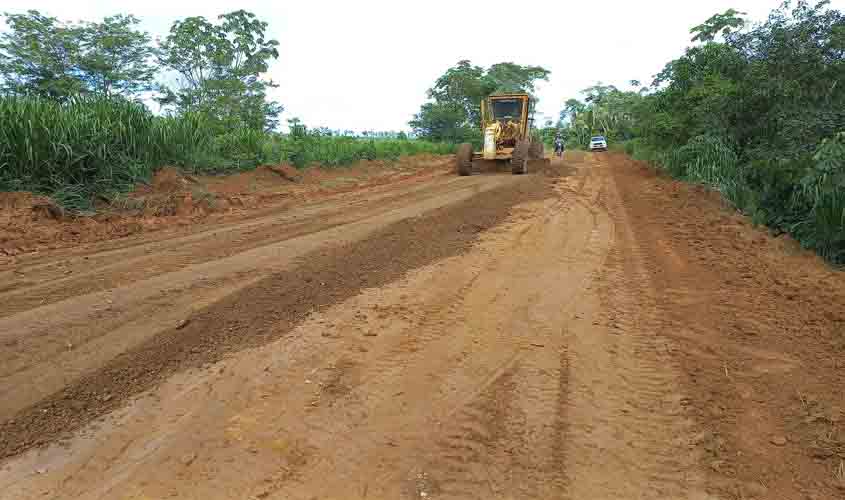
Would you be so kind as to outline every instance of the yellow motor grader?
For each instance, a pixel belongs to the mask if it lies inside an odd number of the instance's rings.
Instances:
[[[467,143],[459,145],[456,152],[456,165],[458,174],[463,176],[472,174],[474,170],[498,169],[502,165],[509,165],[512,174],[524,174],[532,167],[549,161],[544,158],[543,142],[531,136],[533,119],[532,98],[526,92],[489,96],[481,102],[481,127],[484,139],[482,152],[473,151],[472,145]]]

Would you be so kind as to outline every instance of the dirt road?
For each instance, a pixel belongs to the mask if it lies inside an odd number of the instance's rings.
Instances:
[[[424,176],[277,211],[267,209],[191,231],[168,232],[31,255],[0,271],[0,498],[116,499],[390,499],[824,499],[845,497],[845,279],[786,240],[754,228],[705,190],[673,182],[622,156],[573,154],[534,175]]]

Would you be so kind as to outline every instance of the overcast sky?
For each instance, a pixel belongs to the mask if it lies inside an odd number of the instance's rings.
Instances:
[[[658,0],[548,1],[532,0],[504,1],[428,0],[423,3],[397,0],[354,0],[332,1],[310,0],[139,0],[0,0],[0,11],[18,12],[33,8],[64,20],[94,20],[117,13],[131,13],[143,20],[143,28],[155,36],[164,35],[174,19],[197,15],[215,18],[218,14],[242,8],[253,12],[269,24],[269,35],[280,41],[280,57],[271,67],[269,76],[281,86],[272,93],[285,107],[284,119],[296,116],[309,125],[358,130],[402,130],[425,99],[425,92],[439,75],[462,58],[484,66],[499,62],[539,65],[551,70],[550,81],[540,84],[540,112],[549,118],[556,117],[563,101],[598,81],[623,86],[633,78],[647,83],[668,61],[680,55],[689,42],[689,29],[716,13],[731,8],[747,12],[752,20],[763,20],[782,0]],[[845,0],[832,0],[833,7],[845,9]]]

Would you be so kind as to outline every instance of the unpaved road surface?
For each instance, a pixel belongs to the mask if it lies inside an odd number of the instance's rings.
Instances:
[[[845,497],[845,285],[841,275],[787,241],[754,228],[722,204],[715,194],[666,179],[623,156],[572,154],[533,175],[430,175],[282,210],[267,210],[183,233],[168,233],[35,254],[0,270],[0,497],[6,499],[464,499],[825,499]]]

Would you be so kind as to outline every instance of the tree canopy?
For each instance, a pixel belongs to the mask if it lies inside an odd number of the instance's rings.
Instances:
[[[270,61],[278,58],[278,41],[266,38],[267,23],[258,20],[254,14],[242,10],[220,15],[216,24],[202,17],[191,17],[174,23],[159,50],[159,62],[163,68],[171,70],[178,76],[172,84],[162,86],[163,94],[159,101],[165,105],[172,105],[181,111],[197,111],[211,117],[223,127],[244,126],[251,128],[274,128],[282,108],[275,102],[267,100],[267,90],[275,86],[273,82],[260,78],[268,69]]]
[[[480,105],[482,100],[489,95],[512,92],[522,92],[535,93],[537,81],[547,81],[550,71],[538,66],[524,66],[509,62],[498,63],[486,68],[474,65],[469,60],[462,60],[434,81],[434,85],[428,90],[427,95],[430,101],[423,104],[410,124],[416,134],[427,139],[451,142],[477,141],[480,137]]]
[[[0,72],[4,92],[14,94],[30,94],[55,99],[64,99],[71,95],[78,94],[86,90],[84,82],[80,77],[79,60],[80,56],[79,27],[62,24],[55,18],[42,15],[38,11],[32,10],[24,14],[5,14],[9,31],[0,34]]]
[[[254,14],[240,10],[221,15],[214,23],[200,16],[174,21],[167,37],[156,47],[149,34],[138,29],[139,20],[130,14],[107,17],[98,22],[67,23],[32,10],[25,13],[4,14],[9,30],[0,34],[0,92],[9,95],[30,95],[63,102],[77,96],[121,97],[135,100],[155,95],[160,104],[180,114],[198,112],[223,131],[238,127],[261,130],[275,128],[282,106],[267,98],[267,92],[276,84],[261,77],[269,68],[270,62],[278,58],[278,42],[266,36],[267,23],[258,20]]]
[[[79,94],[116,95],[132,98],[151,89],[156,69],[152,63],[153,48],[148,34],[137,29],[138,18],[120,15],[107,17],[100,22],[71,24],[65,23],[34,10],[22,14],[5,14],[9,31],[0,34],[0,76],[3,92],[19,95],[35,95],[58,100],[64,100]]]

